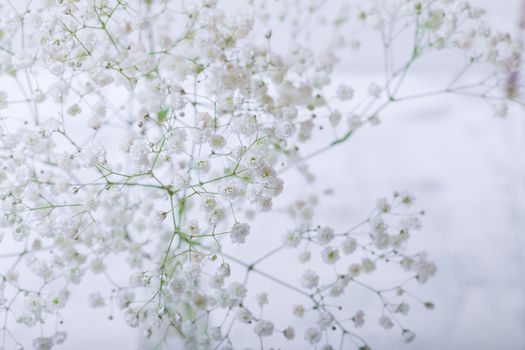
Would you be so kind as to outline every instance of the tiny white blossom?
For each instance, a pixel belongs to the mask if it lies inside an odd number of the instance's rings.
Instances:
[[[236,313],[236,319],[243,323],[248,323],[252,321],[253,320],[253,316],[251,312],[248,309],[244,308],[239,308]]]
[[[379,321],[380,326],[386,329],[391,329],[394,325],[392,321],[388,316],[384,315],[379,319],[378,323]]]
[[[254,327],[254,332],[260,337],[267,337],[272,335],[274,330],[274,326],[272,322],[263,320],[258,320],[260,321],[257,321]]]
[[[311,327],[307,329],[305,333],[304,338],[309,344],[313,345],[318,343],[321,339],[321,333],[319,329],[317,328]]]
[[[360,310],[356,312],[356,313],[352,318],[353,323],[354,321],[354,326],[359,328],[363,326],[365,322],[364,317],[365,316],[363,311],[361,310]]]
[[[328,247],[324,248],[321,254],[323,261],[328,264],[333,264],[339,260],[340,259],[339,250],[331,247]]]
[[[105,302],[104,299],[99,292],[96,292],[89,295],[89,305],[94,308],[101,308],[105,306]]]
[[[328,227],[322,227],[322,228],[318,230],[317,236],[319,241],[324,244],[326,244],[333,240],[334,238],[334,233],[332,228]]]
[[[268,294],[264,292],[258,293],[256,297],[258,305],[262,307],[264,305],[268,304]]]
[[[304,316],[305,310],[303,306],[301,305],[294,305],[293,308],[293,314],[298,317],[302,318]]]
[[[301,263],[305,263],[309,261],[310,261],[311,257],[311,253],[308,251],[303,251],[298,255],[298,259]]]
[[[412,342],[415,338],[415,333],[409,330],[406,330],[406,329],[402,331],[402,338],[405,343],[409,343]]]
[[[248,235],[250,231],[250,227],[248,224],[244,223],[236,223],[231,227],[230,238],[232,243],[238,243],[236,244],[244,243],[246,238]]]
[[[354,91],[353,90],[350,86],[344,85],[339,85],[336,92],[337,97],[341,100],[343,100],[343,101],[352,99],[354,95]]]
[[[315,288],[318,286],[319,282],[319,275],[314,271],[309,269],[304,272],[301,277],[301,284],[304,288],[311,289]]]
[[[356,240],[353,238],[347,238],[343,241],[342,246],[342,250],[345,255],[349,255],[353,253],[357,248],[358,245]]]
[[[292,326],[285,328],[283,332],[284,336],[287,340],[293,340],[295,337],[295,330]]]

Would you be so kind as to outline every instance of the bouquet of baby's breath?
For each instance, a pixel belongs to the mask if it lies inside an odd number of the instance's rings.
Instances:
[[[141,328],[149,348],[226,349],[238,348],[238,342],[258,347],[370,349],[358,331],[366,321],[387,329],[394,328],[407,343],[416,337],[402,319],[415,303],[432,310],[433,303],[422,301],[408,290],[434,276],[437,267],[423,254],[407,250],[408,241],[420,228],[422,211],[414,207],[415,196],[403,191],[377,201],[366,218],[349,218],[346,227],[332,227],[315,215],[320,195],[307,161],[345,143],[362,128],[379,123],[384,109],[403,101],[443,94],[458,94],[481,98],[499,116],[506,116],[508,103],[517,103],[523,86],[518,74],[521,47],[484,21],[484,11],[455,0],[336,1],[310,0],[223,2],[212,0],[4,0],[0,5],[0,230],[2,266],[0,272],[1,349],[49,349],[66,341],[67,321],[61,313],[84,276],[98,273],[108,284],[94,286],[88,301],[93,308],[106,308],[111,320]],[[366,50],[371,39],[380,46],[383,78],[364,86],[335,83],[337,66],[348,64],[347,58]],[[403,94],[405,79],[415,64],[437,53],[460,68],[444,85],[428,86],[428,90]],[[295,171],[297,181],[309,181],[312,193],[299,193],[290,204],[274,203],[285,187],[283,177]],[[283,277],[260,266],[286,250],[289,264],[301,264],[302,274]],[[355,286],[376,296],[381,312],[369,314],[344,293]],[[274,250],[236,254],[256,235],[283,236]],[[284,213],[288,219],[280,232],[250,229],[268,218],[269,212]],[[271,317],[266,312],[273,300],[285,297],[289,308],[281,312],[292,317]],[[386,287],[372,281],[376,272],[385,271],[401,279]],[[267,294],[251,275],[285,291],[278,295]],[[18,337],[20,327],[34,329],[32,339]],[[242,340],[234,331],[242,330]]]

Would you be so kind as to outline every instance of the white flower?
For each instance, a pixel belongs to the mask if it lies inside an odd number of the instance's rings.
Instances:
[[[378,323],[379,321],[380,326],[386,329],[391,329],[394,325],[392,321],[388,316],[384,315],[379,319]]]
[[[262,307],[264,305],[268,304],[268,294],[264,292],[258,293],[256,297],[258,305]]]
[[[317,323],[319,326],[321,330],[323,330],[328,328],[331,326],[334,319],[332,314],[328,312],[322,312],[319,316]]]
[[[401,303],[395,307],[394,312],[399,313],[403,315],[407,315],[410,309],[410,305],[406,303]]]
[[[32,343],[34,349],[37,350],[48,350],[52,349],[53,345],[53,339],[50,337],[39,337],[35,339],[34,339]]]
[[[211,148],[217,151],[222,149],[226,146],[227,142],[226,138],[224,136],[217,134],[210,136],[208,142]]]
[[[437,268],[434,263],[425,261],[422,261],[418,263],[416,268],[417,274],[416,279],[421,283],[425,283],[430,277],[434,276],[437,270]]]
[[[326,244],[333,240],[334,238],[334,233],[332,228],[328,227],[322,227],[322,228],[318,230],[317,236],[319,241],[324,244]]]
[[[365,322],[364,317],[364,312],[361,310],[360,310],[356,312],[356,313],[352,318],[353,323],[354,321],[354,326],[358,328],[362,327],[363,326]]]
[[[307,270],[302,274],[300,282],[303,287],[308,289],[312,289],[317,287],[319,283],[319,276],[315,271],[308,269],[310,270]]]
[[[209,211],[213,210],[217,205],[217,202],[215,198],[211,197],[206,197],[203,202],[203,206],[205,209],[205,210]]]
[[[338,297],[344,293],[344,288],[343,286],[339,284],[334,284],[330,289],[330,296],[335,297],[333,298]]]
[[[75,116],[81,113],[82,110],[78,104],[72,104],[67,110],[67,114],[72,115],[70,116]]]
[[[405,192],[400,193],[399,198],[400,196],[401,203],[406,206],[411,206],[415,202],[416,198],[413,194],[410,193],[405,191]]]
[[[96,292],[89,295],[89,305],[94,308],[101,308],[105,306],[105,302],[104,299],[99,292]]]
[[[127,325],[132,328],[137,328],[139,325],[139,316],[135,310],[131,309],[127,309],[124,315],[124,318]]]
[[[287,231],[283,236],[283,240],[284,244],[288,247],[293,248],[297,247],[301,242],[301,233],[297,231]]]
[[[305,263],[309,261],[310,261],[311,257],[311,253],[308,251],[304,251],[299,254],[298,259],[301,263]]]
[[[238,186],[237,186],[233,183],[229,183],[219,188],[219,193],[220,193],[228,200],[233,200],[239,196],[240,192],[240,190]]]
[[[376,269],[376,266],[374,261],[369,258],[363,258],[361,264],[362,271],[366,273],[370,273]]]
[[[30,311],[34,312],[38,312],[42,307],[42,302],[39,296],[38,296],[34,294],[29,294],[24,301],[26,308]]]
[[[48,298],[48,306],[52,309],[60,309],[64,307],[66,302],[67,294],[66,292],[56,293],[57,292],[50,294]]]
[[[283,332],[284,337],[288,340],[293,340],[295,337],[295,330],[292,326],[285,328]]]
[[[321,256],[324,262],[328,264],[333,264],[339,260],[340,259],[339,250],[331,247],[327,247],[325,248],[324,248],[321,254]]]
[[[339,85],[337,89],[336,94],[339,99],[344,101],[346,100],[350,100],[352,99],[354,95],[354,91],[350,86],[344,85]]]
[[[313,345],[318,343],[321,339],[321,333],[319,329],[314,327],[309,327],[306,331],[304,337],[304,338],[309,344]]]
[[[360,272],[361,274],[362,269],[361,265],[357,263],[354,263],[349,266],[348,271],[350,275],[350,276],[355,277],[359,276]]]
[[[406,330],[406,329],[402,331],[402,338],[405,343],[409,343],[412,342],[415,338],[415,333],[409,330]]]
[[[387,213],[390,212],[391,208],[391,206],[388,200],[389,199],[383,198],[379,199],[378,199],[376,203],[376,207],[379,211],[383,213]]]
[[[210,169],[210,165],[208,160],[206,159],[199,159],[195,161],[195,165],[194,163],[195,168],[199,174],[206,174]]]
[[[230,238],[232,243],[237,244],[244,243],[246,238],[248,235],[250,231],[250,227],[248,224],[244,223],[236,223],[231,227]]]
[[[236,319],[243,323],[248,323],[252,321],[253,320],[253,316],[251,312],[248,309],[244,308],[239,308],[236,313]]]
[[[349,255],[353,253],[357,248],[358,245],[356,240],[353,238],[347,238],[343,241],[342,246],[342,250],[345,255]]]
[[[377,216],[372,219],[369,224],[374,234],[383,233],[388,229],[388,226],[385,222],[381,216]]]
[[[226,278],[230,276],[231,274],[231,269],[229,264],[227,263],[222,263],[216,271],[215,275],[222,278]]]
[[[174,278],[169,284],[169,288],[172,293],[176,296],[182,296],[186,289],[186,280],[181,278]]]
[[[135,299],[135,294],[133,291],[129,290],[123,290],[119,292],[117,296],[118,306],[120,309],[124,309],[128,307]]]
[[[242,284],[237,282],[233,282],[227,289],[227,294],[230,299],[231,299],[232,303],[240,303],[245,298],[247,294],[247,290],[245,286]]]
[[[52,340],[54,344],[63,344],[67,337],[67,332],[58,332],[53,335]]]
[[[305,310],[303,306],[301,305],[294,305],[293,308],[293,314],[298,317],[302,318],[304,316]]]
[[[188,222],[186,222],[185,227],[186,232],[190,235],[194,235],[199,233],[200,231],[199,222],[196,220],[188,220]]]
[[[257,321],[254,327],[254,332],[260,337],[265,337],[270,336],[272,335],[274,330],[274,326],[272,322],[263,320],[258,320],[260,321]]]

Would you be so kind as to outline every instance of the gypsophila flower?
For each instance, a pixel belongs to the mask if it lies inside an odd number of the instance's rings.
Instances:
[[[361,267],[363,272],[368,273],[369,273],[375,270],[376,269],[376,265],[374,261],[369,258],[363,258],[361,262]]]
[[[302,275],[300,280],[301,286],[308,289],[312,289],[317,287],[319,283],[319,275],[314,271],[309,269],[305,271]]]
[[[403,315],[407,315],[410,309],[410,305],[406,303],[401,303],[394,308],[394,312],[399,313]]]
[[[376,205],[378,210],[381,212],[386,213],[387,213],[391,210],[391,206],[387,199],[386,198],[382,198],[378,200]]]
[[[245,223],[236,223],[232,226],[230,235],[232,243],[238,243],[236,244],[244,243],[246,238],[249,233],[250,229],[249,225]]]
[[[285,233],[283,237],[283,241],[286,246],[295,248],[296,247],[301,243],[301,236],[299,232],[297,231],[291,231],[286,233]]]
[[[318,343],[321,339],[321,333],[319,329],[317,328],[311,327],[307,329],[304,335],[304,339],[310,344],[313,345]]]
[[[345,255],[349,255],[353,253],[357,248],[357,241],[353,238],[347,238],[343,241],[342,246],[342,250]]]
[[[288,340],[293,340],[295,337],[295,331],[293,327],[288,327],[283,330],[284,337]]]
[[[362,270],[362,266],[361,265],[357,263],[353,263],[348,267],[348,271],[350,275],[350,276],[355,277],[359,276]]]
[[[349,100],[353,98],[354,94],[354,93],[353,89],[349,86],[343,85],[339,85],[341,86],[338,86],[336,94],[339,99],[344,100]]]
[[[248,323],[252,321],[253,317],[253,316],[249,310],[245,308],[239,308],[236,314],[237,319],[241,322],[244,323]]]
[[[387,316],[383,315],[378,321],[381,326],[386,329],[391,329],[394,325],[391,319]]]
[[[260,337],[265,337],[270,336],[272,335],[274,330],[274,326],[272,322],[268,321],[261,320],[257,321],[254,327],[254,332]]]
[[[301,305],[294,305],[293,310],[293,314],[298,317],[303,317],[305,312],[305,310],[303,306]]]
[[[409,330],[406,330],[406,329],[402,331],[402,337],[404,342],[408,343],[412,342],[415,338],[415,333]]]
[[[333,264],[339,260],[340,258],[339,254],[339,250],[331,247],[325,247],[321,253],[322,258],[325,263],[329,264]]]
[[[353,323],[354,321],[354,326],[358,328],[363,326],[365,322],[364,317],[364,312],[361,310],[360,310],[356,312],[356,313],[352,318]]]
[[[256,296],[256,297],[258,305],[262,307],[263,306],[267,304],[268,304],[268,294],[264,292],[260,293]]]
[[[48,350],[52,348],[53,346],[53,339],[49,337],[41,337],[34,339],[32,343],[34,349],[39,350]]]
[[[333,240],[334,236],[334,233],[332,228],[328,227],[322,227],[318,232],[318,238],[320,242],[326,244]]]
[[[305,263],[309,261],[310,261],[311,257],[311,253],[308,251],[304,251],[299,254],[298,259],[301,263]]]
[[[439,94],[459,94],[483,99],[498,117],[508,116],[523,99],[522,44],[486,21],[485,12],[462,1],[364,1],[358,5],[339,1],[277,1],[270,6],[263,0],[254,0],[240,6],[227,6],[226,0],[100,1],[20,1],[0,5],[0,74],[5,80],[0,96],[0,239],[5,268],[0,271],[0,316],[4,319],[2,347],[48,349],[68,341],[62,327],[68,326],[68,303],[82,281],[96,274],[97,282],[85,305],[109,310],[109,319],[139,329],[145,338],[167,348],[239,348],[231,329],[246,327],[246,343],[258,344],[267,337],[293,340],[297,332],[313,347],[329,350],[337,334],[343,349],[351,342],[364,349],[369,349],[361,336],[345,327],[364,325],[364,311],[349,316],[341,301],[351,285],[372,293],[385,311],[378,324],[387,329],[410,309],[409,281],[426,283],[438,270],[426,254],[410,251],[410,242],[422,225],[422,211],[414,210],[416,197],[407,192],[396,192],[391,197],[379,199],[368,217],[355,218],[345,205],[343,221],[323,222],[324,200],[338,190],[338,184],[322,190],[316,183],[320,174],[310,160],[350,140],[367,125],[379,125],[385,110],[404,101]],[[341,62],[351,62],[346,55],[366,47],[362,38],[381,38],[383,78],[364,83],[338,76]],[[421,58],[450,54],[450,66],[459,65],[445,88],[433,81],[415,96],[404,95],[411,90],[405,78]],[[299,296],[304,297],[288,316],[304,318],[294,329],[268,310]],[[362,277],[380,279],[382,271],[399,270],[400,280],[378,291]],[[309,264],[297,279],[287,276],[293,264]],[[257,288],[253,275],[260,277],[267,293]],[[402,330],[404,341],[414,340],[412,331]],[[273,283],[283,289],[277,297],[271,293]],[[479,70],[488,75],[476,85]],[[282,253],[278,266],[271,259]],[[278,246],[269,247],[277,236]]]
[[[100,308],[105,306],[105,302],[103,298],[100,294],[101,293],[96,292],[89,295],[89,303],[91,307],[96,308]]]
[[[230,276],[231,274],[231,269],[229,264],[227,263],[222,263],[216,271],[216,276],[223,278],[226,278]]]

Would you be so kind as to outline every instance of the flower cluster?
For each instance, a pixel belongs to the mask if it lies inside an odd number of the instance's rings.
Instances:
[[[59,0],[9,1],[0,3],[0,80],[11,88],[0,91],[0,236],[3,262],[0,274],[0,307],[2,347],[22,349],[25,344],[10,329],[23,326],[42,330],[31,342],[34,349],[48,349],[67,340],[62,311],[75,288],[87,274],[104,276],[108,285],[92,292],[87,301],[91,307],[118,309],[128,326],[142,328],[146,337],[165,343],[169,337],[179,339],[187,349],[233,349],[236,339],[230,334],[235,324],[252,330],[253,345],[273,337],[332,349],[328,329],[339,330],[342,344],[347,340],[363,350],[369,347],[357,332],[369,315],[358,308],[350,316],[345,303],[345,290],[358,286],[378,297],[382,310],[376,322],[385,329],[397,327],[407,343],[416,336],[399,320],[411,307],[405,297],[418,301],[404,286],[414,280],[424,284],[437,270],[424,253],[409,253],[406,248],[410,235],[420,229],[420,212],[411,210],[415,197],[403,192],[378,201],[374,211],[364,221],[346,230],[320,225],[315,217],[316,197],[298,199],[286,209],[292,223],[284,233],[281,246],[249,264],[227,250],[249,242],[254,221],[276,208],[275,199],[284,191],[284,174],[295,168],[311,183],[316,176],[307,168],[307,160],[347,141],[361,126],[379,124],[382,111],[392,103],[444,93],[464,94],[485,99],[501,117],[507,113],[507,103],[518,103],[524,86],[518,81],[509,93],[505,79],[519,69],[521,49],[507,34],[497,32],[482,20],[483,11],[453,0],[396,0],[385,6],[371,0],[357,8],[334,0],[340,11],[325,11],[328,1],[284,1],[269,10],[266,1],[247,1],[245,14],[223,8],[216,0]],[[360,48],[359,32],[378,32],[384,45],[385,80],[360,87],[331,81],[341,57]],[[441,51],[450,51],[465,64],[447,87],[403,96],[404,80],[416,61]],[[263,317],[262,310],[271,304],[272,296],[249,287],[247,275],[256,274],[301,296],[304,302],[289,308],[297,318],[316,318],[304,329]],[[257,264],[288,248],[295,253],[305,272],[286,282],[260,269]],[[404,278],[392,287],[376,289],[364,280],[383,266],[399,266]],[[323,47],[310,47],[311,37],[316,37],[311,25],[331,33],[332,40]],[[409,53],[394,61],[396,43],[409,34],[413,37]],[[476,68],[484,73],[482,81],[463,81]],[[288,33],[293,36],[284,49],[272,48],[279,39],[286,43]],[[246,272],[244,283],[234,272]],[[255,298],[257,306],[248,306],[248,298]],[[327,144],[319,149],[312,140]],[[125,266],[125,272],[115,270],[115,266]]]

